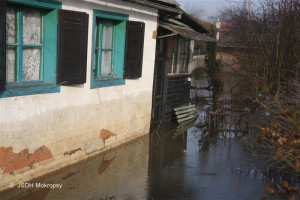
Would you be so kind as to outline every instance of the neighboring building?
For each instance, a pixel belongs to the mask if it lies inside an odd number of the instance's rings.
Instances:
[[[24,182],[74,163],[148,133],[150,129],[151,111],[156,116],[170,111],[171,107],[165,107],[172,101],[172,106],[178,105],[176,96],[184,96],[189,89],[188,78],[190,71],[194,39],[202,40],[206,37],[198,32],[206,33],[205,29],[180,9],[174,0],[157,1],[125,0],[58,0],[1,0],[0,5],[0,176],[1,174],[0,190],[8,188],[10,183]],[[157,101],[159,88],[163,92],[162,101]],[[163,105],[164,110],[156,110],[158,104]],[[166,94],[172,86],[172,97]],[[156,40],[157,21],[160,22]],[[181,104],[187,102],[188,95]],[[159,71],[163,72],[157,77]],[[161,88],[158,84],[164,84]]]
[[[157,124],[161,122],[167,122],[173,120],[175,117],[174,108],[181,106],[188,105],[190,101],[190,78],[192,70],[192,66],[194,46],[194,41],[215,41],[215,40],[205,35],[208,31],[199,21],[192,16],[180,10],[177,13],[175,9],[179,9],[176,2],[169,0],[163,0],[161,4],[167,5],[167,3],[174,7],[174,10],[164,11],[159,9],[159,24],[157,36],[155,70],[153,88],[152,124]]]
[[[218,39],[217,46],[217,58],[222,60],[224,70],[227,71],[235,70],[239,68],[239,64],[238,62],[237,55],[242,56],[242,52],[245,50],[240,45],[235,42],[231,35],[231,29],[233,29],[234,31],[232,23],[227,21],[220,21],[217,15],[216,27],[217,31],[217,41]]]

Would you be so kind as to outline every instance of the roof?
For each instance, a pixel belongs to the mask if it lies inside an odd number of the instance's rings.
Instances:
[[[189,14],[185,12],[182,14],[181,21],[184,23],[188,25],[194,29],[195,30],[201,33],[209,33],[209,30],[203,25],[202,21],[192,15]]]
[[[175,1],[177,0],[159,0],[157,1],[164,2],[170,4],[172,4],[178,6],[180,5]]]
[[[185,12],[180,8],[178,3],[174,0],[125,0],[123,1],[128,1],[134,3],[158,9],[159,11],[160,20],[164,19],[166,17],[174,17],[178,19],[182,23],[186,24],[195,30],[202,33],[206,33],[210,32],[207,29],[200,20]]]
[[[178,15],[183,13],[183,10],[180,8],[178,3],[174,0],[124,0],[122,1],[127,1],[149,7],[155,8],[159,10],[161,10]]]
[[[179,7],[180,5],[175,1],[177,0],[145,0],[143,1],[148,1],[156,3],[165,3],[177,6]]]
[[[194,40],[203,41],[216,41],[216,40],[205,35],[202,33],[207,33],[210,31],[203,25],[202,21],[187,13],[180,8],[178,3],[174,0],[123,0],[128,1],[134,3],[158,9],[159,13],[159,25],[165,29],[171,31],[171,35],[175,33]]]
[[[183,36],[193,40],[209,42],[213,42],[218,41],[210,37],[196,31],[192,29],[191,28],[174,25],[167,23],[161,23],[160,26],[166,29]]]

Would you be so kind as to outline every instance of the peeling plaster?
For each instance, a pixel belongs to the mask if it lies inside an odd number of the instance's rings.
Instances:
[[[9,173],[12,171],[18,170],[23,168],[28,167],[32,168],[34,164],[48,159],[53,158],[51,151],[45,146],[44,145],[39,148],[35,150],[33,154],[29,153],[28,149],[23,150],[18,153],[13,153],[13,148],[11,147],[0,147],[0,167],[3,171],[1,172],[4,174]]]
[[[115,136],[117,135],[113,133],[108,130],[104,129],[103,128],[100,132],[100,137],[105,143],[105,139],[106,140],[111,137],[114,136]]]
[[[65,152],[64,155],[64,156],[68,155],[72,155],[72,154],[76,153],[76,152],[81,150],[81,148],[79,148],[69,151]]]
[[[98,151],[104,148],[105,146],[105,145],[102,139],[100,138],[93,138],[89,140],[87,144],[85,150],[86,148],[86,154],[88,154],[92,153],[96,151]]]

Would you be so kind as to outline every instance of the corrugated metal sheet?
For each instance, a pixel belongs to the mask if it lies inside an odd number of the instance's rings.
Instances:
[[[168,24],[160,24],[160,26],[171,31],[188,38],[194,40],[201,41],[212,42],[216,42],[217,40],[205,35],[194,30],[190,28],[184,27]]]

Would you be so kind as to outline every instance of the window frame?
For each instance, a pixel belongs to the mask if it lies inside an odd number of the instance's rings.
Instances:
[[[170,65],[167,70],[167,74],[171,76],[173,75],[186,74],[191,74],[191,65],[193,54],[193,49],[191,52],[191,49],[194,45],[194,40],[188,38],[180,35],[172,36],[172,37],[169,42],[174,44],[173,45],[171,50],[169,46],[169,48],[167,54],[168,54],[168,58],[166,58],[170,60]],[[182,44],[184,44],[184,52],[181,51]]]
[[[23,39],[23,9],[36,9],[31,7],[25,6],[19,6],[11,5],[10,3],[10,6],[14,7],[16,12],[16,22],[15,27],[16,31],[15,44],[10,44],[6,43],[6,49],[11,48],[15,49],[15,81],[13,82],[8,82],[6,79],[6,85],[8,86],[12,86],[30,84],[39,84],[43,83],[43,66],[42,66],[44,54],[44,28],[43,26],[44,22],[43,23],[44,17],[44,10],[38,9],[41,14],[41,29],[42,27],[41,36],[40,40],[41,38],[40,44],[24,44]],[[32,49],[30,48],[38,49],[36,48],[40,49],[40,57],[39,76],[39,80],[25,81],[23,79],[23,55],[24,49]]]
[[[115,38],[114,40],[115,30],[115,22],[110,20],[106,20],[109,21],[113,24],[112,37],[112,48],[106,49],[107,48],[103,48],[103,31],[104,23],[99,22],[99,26],[96,18],[96,22],[97,28],[96,26],[97,31],[97,35],[95,35],[95,46],[99,46],[97,47],[95,47],[95,51],[97,51],[96,61],[96,65],[94,68],[96,71],[96,76],[99,77],[106,79],[111,78],[113,78],[114,74],[113,75],[114,69],[113,71],[114,63],[112,58],[114,57],[114,46]],[[102,56],[103,51],[110,51],[111,53],[111,59],[110,66],[111,74],[102,76]],[[101,18],[99,21],[103,21]],[[99,39],[102,38],[101,40]],[[101,59],[99,59],[100,57]]]
[[[4,90],[0,90],[0,97],[9,97],[18,96],[39,94],[59,92],[60,91],[60,87],[56,85],[56,77],[57,55],[57,17],[58,11],[61,7],[61,2],[46,0],[41,1],[31,0],[7,0],[7,4],[15,7],[16,11],[16,16],[18,15],[18,18],[16,17],[16,42],[17,46],[15,47],[16,51],[21,48],[21,52],[15,54],[20,57],[15,59],[16,64],[15,69],[17,71],[15,75],[15,82],[10,82],[6,81]],[[22,79],[23,62],[21,62],[23,58],[23,50],[24,52],[22,31],[18,31],[17,29],[23,29],[23,23],[19,24],[23,19],[19,13],[23,11],[24,8],[34,9],[38,9],[41,13],[41,40],[40,45],[24,45],[30,48],[33,46],[40,46],[41,51],[40,54],[40,80],[24,81]],[[4,52],[12,45],[7,44]],[[6,63],[4,67],[6,68]],[[5,38],[6,41],[6,35]]]
[[[95,88],[112,86],[123,85],[125,84],[125,80],[123,78],[123,73],[125,53],[125,41],[126,25],[126,21],[128,21],[129,16],[125,14],[115,13],[106,11],[94,10],[93,15],[92,41],[92,45],[91,80],[91,89]],[[97,22],[99,20],[105,20],[110,21],[114,23],[113,30],[113,46],[111,63],[111,67],[112,75],[110,76],[101,76],[102,49],[102,39],[103,35],[101,34],[102,30],[97,30],[97,36],[96,33],[96,29],[104,28],[99,28]],[[99,47],[97,54],[98,55],[95,59],[96,50],[96,46]],[[98,58],[101,57],[101,60]]]

